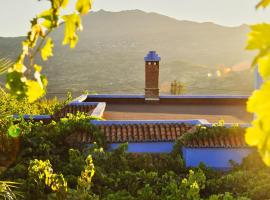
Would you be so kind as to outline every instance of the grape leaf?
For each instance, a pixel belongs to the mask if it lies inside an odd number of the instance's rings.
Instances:
[[[265,80],[269,78],[270,76],[270,53],[268,53],[268,54],[264,56],[259,58],[258,61],[258,67],[259,65],[258,69],[260,74]]]
[[[25,97],[26,95],[27,87],[25,82],[25,78],[22,73],[14,70],[8,72],[6,82],[6,86],[10,91],[11,95],[17,96],[19,99]]]
[[[19,125],[13,125],[9,127],[8,131],[8,135],[11,137],[15,138],[19,137],[19,136],[21,132],[21,129],[17,126]]]
[[[52,3],[53,8],[55,8],[56,9],[61,7],[64,8],[67,6],[68,2],[68,0],[50,0]]]
[[[264,8],[265,8],[270,4],[270,0],[261,0],[256,6],[257,9],[261,7]]]
[[[78,36],[76,32],[76,30],[82,30],[81,20],[79,15],[75,13],[74,14],[66,15],[65,15],[62,17],[65,22],[65,33],[63,43],[63,45],[70,44],[70,48],[74,48],[76,45],[78,41]]]
[[[53,56],[53,54],[52,49],[54,45],[52,39],[50,38],[48,38],[45,45],[44,46],[41,51],[41,56],[44,61],[45,61],[47,60],[49,56]]]
[[[76,9],[80,14],[84,15],[88,13],[92,6],[92,0],[77,0],[76,7]]]
[[[35,101],[45,95],[45,90],[42,86],[38,81],[31,80],[27,80],[26,85],[27,83],[28,89],[27,87],[27,92],[26,92],[28,99],[29,102],[31,103]]]

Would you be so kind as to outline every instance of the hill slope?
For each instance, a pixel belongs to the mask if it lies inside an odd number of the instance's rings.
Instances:
[[[56,42],[55,55],[50,61],[46,63],[44,69],[49,78],[49,92],[53,94],[56,93],[64,93],[68,88],[79,93],[84,90],[96,91],[100,93],[109,93],[113,92],[130,93],[143,93],[144,81],[144,65],[143,58],[149,50],[156,50],[162,58],[161,67],[161,85],[165,85],[175,79],[182,80],[188,87],[187,93],[193,94],[198,93],[218,94],[225,93],[229,94],[240,93],[248,93],[252,88],[252,76],[248,71],[242,72],[233,72],[221,78],[208,78],[207,73],[213,71],[221,66],[231,66],[243,62],[250,62],[252,55],[244,50],[246,35],[248,31],[248,26],[243,26],[230,28],[221,26],[211,23],[199,23],[187,21],[181,21],[161,15],[153,13],[147,13],[137,10],[117,12],[109,12],[101,10],[101,11],[91,13],[83,19],[84,30],[80,35],[80,40],[76,49],[71,50],[61,45],[63,34],[63,29],[59,30],[52,35]],[[20,43],[23,38],[0,38],[0,57],[7,57],[14,58],[19,53],[20,47]],[[209,89],[213,83],[219,85],[221,89]],[[244,66],[245,70],[249,66]]]

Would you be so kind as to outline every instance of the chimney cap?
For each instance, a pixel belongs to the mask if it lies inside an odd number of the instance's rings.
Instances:
[[[159,61],[161,60],[160,56],[155,52],[157,51],[149,51],[149,52],[146,57],[144,57],[145,62],[152,62],[150,61],[154,62]]]

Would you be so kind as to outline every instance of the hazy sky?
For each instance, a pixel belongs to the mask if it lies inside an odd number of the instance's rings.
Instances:
[[[151,12],[156,12],[182,20],[189,20],[201,22],[212,22],[227,26],[235,26],[243,24],[251,24],[257,22],[270,21],[270,9],[258,11],[256,11],[254,7],[259,0],[94,0],[94,10],[105,9],[103,10],[117,11],[134,9],[138,9]],[[29,20],[41,11],[48,7],[49,3],[44,0],[40,2],[36,0],[0,0],[0,36],[12,36],[25,35],[29,27]],[[76,0],[71,0],[69,1],[73,2]]]

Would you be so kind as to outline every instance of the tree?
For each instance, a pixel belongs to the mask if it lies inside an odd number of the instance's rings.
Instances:
[[[67,7],[69,0],[48,0],[51,5],[50,9],[44,11],[37,15],[31,22],[31,28],[26,38],[22,43],[22,50],[17,60],[13,66],[8,69],[6,85],[12,95],[14,95],[19,98],[27,98],[29,102],[33,102],[43,96],[46,92],[47,80],[45,75],[41,74],[42,67],[35,62],[35,58],[39,53],[41,57],[45,62],[50,56],[53,56],[53,48],[54,46],[53,39],[49,36],[52,31],[63,25],[65,26],[63,45],[69,44],[70,48],[74,48],[78,41],[77,31],[82,31],[81,16],[88,13],[92,6],[92,0],[77,0],[75,8],[71,14],[61,15],[61,11]]]
[[[252,66],[258,65],[258,70],[264,81],[264,82],[260,89],[253,92],[247,103],[247,110],[250,112],[255,114],[256,118],[252,123],[252,127],[247,129],[246,138],[247,143],[252,146],[257,146],[258,150],[261,155],[264,162],[270,167],[270,24],[262,23],[251,26],[251,31],[248,36],[248,41],[247,50],[257,50],[259,51],[257,55],[253,61]],[[257,9],[261,8],[265,8],[270,5],[270,0],[261,0],[256,7]]]

